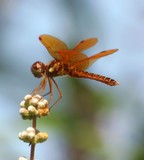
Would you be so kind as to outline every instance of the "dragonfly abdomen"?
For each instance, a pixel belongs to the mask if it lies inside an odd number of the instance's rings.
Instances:
[[[99,81],[108,85],[113,86],[117,85],[120,83],[116,81],[115,80],[108,77],[97,74],[91,73],[85,71],[74,69],[76,70],[72,70],[69,74],[71,77],[84,78],[88,78],[94,80]]]

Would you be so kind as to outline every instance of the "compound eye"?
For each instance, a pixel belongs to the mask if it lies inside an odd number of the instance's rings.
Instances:
[[[31,70],[32,74],[36,77],[39,78],[43,76],[45,71],[45,67],[44,63],[37,61],[39,62],[36,62],[32,65]]]

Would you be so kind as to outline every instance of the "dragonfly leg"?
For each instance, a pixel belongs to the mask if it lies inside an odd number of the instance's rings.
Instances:
[[[53,79],[51,79],[54,83],[57,89],[59,94],[59,98],[49,107],[50,109],[59,102],[62,97],[62,93],[55,80]],[[51,90],[52,90],[52,89],[51,88]],[[50,90],[50,92],[51,92],[51,91]],[[50,97],[51,97],[51,96],[50,95]]]
[[[39,86],[35,89],[34,90],[32,93],[33,95],[38,94],[42,94],[44,91],[46,86],[47,80],[47,78],[45,76],[42,81],[41,81]]]
[[[50,90],[49,92],[41,96],[43,96],[44,97],[50,94]]]
[[[49,86],[50,90],[46,95],[50,94],[49,103],[49,105],[52,100],[53,96],[53,92],[52,79],[50,78],[48,78]]]

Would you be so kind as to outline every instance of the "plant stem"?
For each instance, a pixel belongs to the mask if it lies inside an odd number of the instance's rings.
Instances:
[[[35,147],[35,144],[31,144],[31,149],[30,156],[30,160],[34,160]]]
[[[34,160],[35,148],[35,143],[32,143],[31,146],[30,156],[30,160]],[[32,126],[35,130],[35,134],[36,132],[36,117],[34,117],[32,121]]]

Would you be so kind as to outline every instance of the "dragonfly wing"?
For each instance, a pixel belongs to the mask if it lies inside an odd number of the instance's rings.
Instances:
[[[96,38],[91,38],[84,40],[78,43],[73,49],[74,50],[80,52],[82,52],[87,49],[95,45],[98,41],[98,39]]]
[[[58,51],[58,53],[61,58],[60,60],[63,62],[69,64],[67,65],[71,65],[84,59],[88,58],[85,54],[78,52],[74,50],[60,50],[62,51]]]
[[[95,61],[102,57],[107,56],[114,53],[115,52],[119,50],[117,49],[113,49],[111,50],[107,50],[99,53],[87,58],[80,60],[80,61],[73,64],[74,68],[76,68],[80,70],[84,70],[91,66]]]
[[[42,35],[39,37],[39,39],[43,45],[47,48],[48,51],[51,55],[53,57],[57,60],[59,60],[61,58],[59,54],[58,55],[57,51],[62,50],[67,50],[68,48],[66,44],[64,42],[57,38],[50,35],[44,35],[46,34]]]

